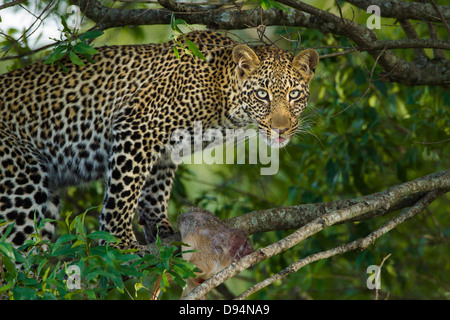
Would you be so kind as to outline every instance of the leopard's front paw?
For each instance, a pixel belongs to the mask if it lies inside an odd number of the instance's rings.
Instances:
[[[145,237],[147,244],[150,244],[155,242],[157,237],[156,236],[158,231],[158,233],[160,238],[166,238],[171,236],[175,233],[173,228],[170,223],[167,219],[163,219],[157,223],[153,222],[148,222],[143,219],[139,218],[139,222],[143,227],[143,229]]]
[[[122,242],[116,245],[116,249],[117,248],[121,250],[133,250],[133,251],[129,253],[133,253],[138,254],[142,256],[146,254],[153,253],[149,247],[145,245],[140,244],[138,241],[132,240],[134,241],[130,241]]]

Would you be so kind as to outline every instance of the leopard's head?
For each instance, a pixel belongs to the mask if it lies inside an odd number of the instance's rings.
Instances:
[[[319,54],[314,49],[307,49],[301,52],[294,57],[275,47],[254,47],[254,50],[247,46],[240,44],[233,49],[233,60],[235,64],[234,75],[238,89],[234,104],[229,111],[229,116],[232,121],[244,123],[256,122],[259,132],[270,146],[283,147],[288,143],[299,127],[299,117],[306,106],[309,95],[309,85],[319,61]]]

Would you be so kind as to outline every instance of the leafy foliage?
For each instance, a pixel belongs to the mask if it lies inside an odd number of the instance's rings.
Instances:
[[[271,9],[271,8],[278,9],[285,11],[289,13],[289,10],[285,7],[276,1],[270,0],[258,0],[254,2],[257,2],[260,7],[264,10]]]
[[[170,287],[169,280],[171,279],[181,287],[185,286],[185,279],[195,276],[196,267],[181,258],[181,254],[177,252],[177,244],[166,247],[162,246],[159,237],[157,243],[159,251],[159,257],[147,254],[142,256],[131,250],[121,250],[113,246],[120,242],[108,233],[101,231],[87,232],[85,225],[86,212],[71,220],[67,217],[64,222],[55,221],[66,229],[67,233],[59,237],[56,242],[45,241],[39,233],[32,235],[22,247],[15,248],[5,240],[12,228],[14,223],[9,224],[6,234],[0,239],[0,267],[3,283],[0,283],[0,296],[13,300],[34,299],[65,299],[69,300],[88,299],[107,299],[113,289],[123,295],[127,294],[130,299],[142,298],[139,291],[143,289],[152,292],[151,287],[160,287],[164,292]],[[127,290],[125,280],[134,282],[134,295]],[[45,218],[36,227],[39,232],[46,222],[56,222]],[[98,240],[103,240],[107,245],[94,245]],[[79,271],[74,275],[73,270]]]
[[[183,31],[181,30],[179,26],[184,26],[188,27],[188,24],[182,19],[175,19],[175,15],[173,13],[171,16],[171,22],[170,26],[174,34],[170,38],[174,39],[176,44],[173,48],[174,53],[177,58],[180,58],[179,49],[183,50],[187,54],[194,57],[197,57],[203,60],[207,60],[206,59],[203,54],[198,48],[196,44],[190,40],[185,36]],[[180,37],[183,38],[187,46],[185,47],[178,38]]]
[[[63,70],[67,71],[67,69],[59,60],[68,55],[71,61],[71,62],[77,65],[84,66],[85,64],[79,56],[80,55],[85,58],[89,62],[94,63],[95,61],[90,57],[98,52],[94,47],[88,44],[88,41],[96,38],[102,35],[104,31],[94,30],[88,31],[79,35],[77,34],[78,30],[69,28],[65,19],[62,15],[61,20],[63,27],[60,40],[52,39],[58,42],[58,44],[53,50],[44,62],[44,63],[49,64],[57,63]]]

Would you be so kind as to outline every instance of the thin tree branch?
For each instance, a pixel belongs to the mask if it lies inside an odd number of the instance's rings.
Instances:
[[[33,50],[28,51],[17,55],[1,57],[0,60],[1,61],[16,59],[19,59],[29,55],[31,55],[41,51],[49,49],[58,44],[58,42],[56,42],[38,48]]]
[[[443,8],[439,8],[436,4],[434,0],[430,0],[431,4],[439,16],[442,21],[443,24],[447,31],[447,33],[450,37],[450,28],[446,20],[447,20],[442,12]]]
[[[251,287],[235,299],[240,300],[245,299],[254,293],[271,284],[276,281],[296,272],[305,266],[314,262],[332,257],[333,256],[355,250],[364,250],[374,243],[376,239],[377,239],[407,220],[413,217],[425,209],[433,201],[443,195],[446,191],[439,190],[429,192],[415,204],[397,217],[363,238],[358,239],[347,244],[328,250],[314,254],[299,260],[288,267]]]
[[[16,1],[11,1],[4,4],[0,6],[0,10],[6,9],[7,8],[21,3],[27,1],[25,0],[14,0]]]
[[[225,220],[229,227],[239,229],[251,234],[259,233],[277,230],[286,230],[298,228],[326,214],[350,207],[359,203],[369,201],[375,198],[383,197],[388,190],[354,199],[340,200],[328,202],[309,204],[304,204],[296,206],[284,207],[252,212]],[[361,221],[384,215],[411,206],[422,198],[426,192],[437,189],[446,189],[450,188],[450,170],[445,170],[418,179],[411,182],[407,182],[407,184],[416,183],[420,183],[420,190],[416,192],[411,192],[406,195],[388,207],[382,207],[368,212],[350,220],[341,222],[343,223],[351,221]],[[392,188],[397,188],[401,185]]]

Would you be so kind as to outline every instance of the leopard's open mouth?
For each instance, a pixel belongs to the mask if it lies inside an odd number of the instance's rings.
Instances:
[[[286,146],[289,142],[291,138],[291,136],[285,133],[279,133],[278,130],[271,130],[269,137],[267,134],[267,130],[259,128],[259,132],[260,136],[262,137],[267,144],[273,148],[282,148]]]

